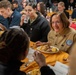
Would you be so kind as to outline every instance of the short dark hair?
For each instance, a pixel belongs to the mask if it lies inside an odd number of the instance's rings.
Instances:
[[[33,9],[37,8],[37,5],[36,4],[28,3],[27,6],[31,6]]]
[[[18,1],[13,1],[12,4],[18,4]]]

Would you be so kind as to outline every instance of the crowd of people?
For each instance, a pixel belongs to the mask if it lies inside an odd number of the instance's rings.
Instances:
[[[67,9],[66,4],[64,1],[59,1],[61,2],[55,1],[50,1],[54,3],[52,3],[52,8],[55,13],[50,16],[50,18],[49,23],[46,17],[47,17],[46,6],[45,2],[39,1],[41,2],[31,3],[30,2],[25,0],[21,0],[20,5],[19,2],[16,0],[11,1],[5,0],[1,0],[0,3],[0,75],[26,75],[26,73],[21,71],[20,72],[20,67],[23,63],[22,64],[21,60],[25,59],[28,54],[29,49],[30,41],[35,42],[36,45],[39,46],[45,44],[43,43],[47,44],[47,42],[50,46],[54,46],[56,47],[60,50],[69,54],[70,58],[68,63],[70,64],[69,67],[69,75],[74,75],[76,74],[75,70],[76,68],[75,63],[76,63],[75,59],[76,59],[75,53],[76,43],[76,31],[68,26],[70,26],[69,17],[69,13],[64,9]],[[48,66],[47,65],[45,56],[40,52],[39,51],[35,51],[33,55],[34,60],[35,60],[38,65],[40,69],[41,75],[55,75],[54,71]],[[73,7],[74,10],[71,18],[76,18],[76,13],[75,15],[76,9],[74,9],[76,7],[74,0],[69,0],[68,6],[73,6]]]

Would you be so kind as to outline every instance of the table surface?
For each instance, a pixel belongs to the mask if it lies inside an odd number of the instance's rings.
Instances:
[[[69,55],[69,54],[66,53],[61,51],[62,52],[54,53],[56,54],[46,53],[41,53],[45,56],[46,60],[46,63],[53,66],[55,65],[56,61],[58,61],[64,64],[69,65],[69,63],[63,59],[68,59]],[[39,69],[39,66],[38,65],[34,60],[29,62],[29,59],[28,58],[24,58],[26,59],[22,60],[22,62],[25,62],[25,64],[23,64],[20,69],[22,71],[26,72],[26,73],[35,69]],[[28,55],[28,57],[29,55],[31,60],[32,55],[35,50],[30,48],[30,50],[28,51],[30,51]],[[34,43],[32,42],[30,42],[30,46],[33,46]],[[27,66],[26,63],[27,63],[29,63]],[[32,59],[33,59],[33,58],[32,57]],[[30,62],[31,62],[32,63],[30,63]]]

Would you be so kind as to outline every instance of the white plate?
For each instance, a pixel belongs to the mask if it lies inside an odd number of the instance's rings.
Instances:
[[[44,53],[55,53],[59,52],[59,49],[58,48],[54,46],[49,46],[52,48],[56,48],[58,50],[54,52],[55,51],[49,51],[45,50],[47,51],[41,50],[40,50],[42,46],[40,46],[35,49],[38,50]]]

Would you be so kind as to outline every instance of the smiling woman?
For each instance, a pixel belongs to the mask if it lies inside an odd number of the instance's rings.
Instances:
[[[60,22],[60,17],[58,15],[54,15],[56,16],[53,16],[52,20],[51,24],[52,22],[52,28],[57,32],[61,32],[63,30],[63,26],[61,20]]]
[[[65,51],[69,53],[71,48],[75,42],[76,40],[76,31],[72,30],[74,29],[69,28],[69,24],[70,24],[67,18],[64,13],[56,13],[51,16],[50,24],[52,29],[51,30],[48,35],[48,41],[51,45],[56,47],[60,49],[59,50]]]
[[[57,29],[60,29],[59,32],[60,34],[61,31],[60,30],[62,30],[69,27],[70,24],[67,18],[64,13],[56,13],[52,15],[50,21],[52,29],[55,29],[57,26]]]

